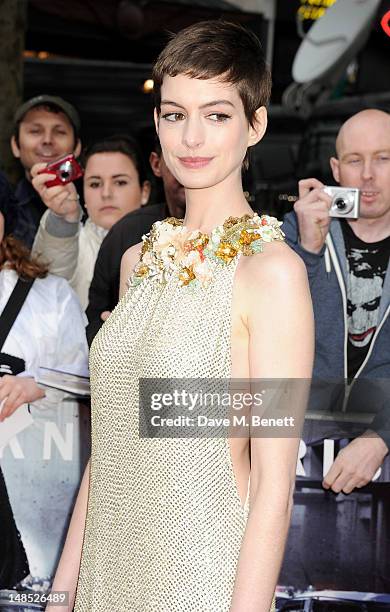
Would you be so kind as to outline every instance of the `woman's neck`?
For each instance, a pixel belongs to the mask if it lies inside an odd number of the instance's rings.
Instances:
[[[212,229],[223,223],[229,216],[240,217],[246,214],[254,214],[244,195],[241,184],[237,185],[229,185],[224,182],[208,188],[196,189],[186,189],[186,211],[184,221],[184,225],[191,230],[198,229],[204,233],[210,233]]]

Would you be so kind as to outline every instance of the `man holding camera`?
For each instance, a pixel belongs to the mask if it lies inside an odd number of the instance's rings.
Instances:
[[[324,184],[313,178],[299,181],[299,197],[292,212],[286,215],[283,227],[288,243],[304,259],[309,278],[316,322],[316,350],[313,376],[316,380],[342,380],[341,404],[353,410],[357,404],[365,402],[367,412],[374,411],[378,413],[370,427],[341,450],[324,477],[323,486],[336,492],[348,493],[370,482],[383,462],[390,446],[389,413],[390,395],[384,391],[390,378],[390,273],[388,269],[390,246],[390,114],[374,109],[368,109],[354,115],[343,124],[336,139],[337,156],[329,159],[334,179],[342,187],[360,189],[360,210],[358,218],[353,219],[355,205],[343,208],[338,200],[324,191]],[[314,396],[313,408],[323,408],[321,397]],[[327,399],[330,411],[334,395],[328,390]]]
[[[11,146],[14,156],[19,159],[24,169],[25,175],[16,187],[15,194],[18,201],[19,219],[15,235],[22,240],[31,248],[41,218],[47,208],[31,184],[30,170],[34,164],[43,162],[49,163],[72,153],[76,156],[80,155],[81,148],[80,137],[80,118],[76,109],[68,102],[57,96],[45,95],[39,95],[24,102],[16,111],[14,119],[14,131],[11,141]]]

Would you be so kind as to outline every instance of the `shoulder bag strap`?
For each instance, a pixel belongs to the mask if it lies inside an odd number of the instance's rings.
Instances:
[[[18,316],[21,309],[34,282],[34,279],[30,280],[24,280],[19,278],[0,316],[0,352],[15,321]]]

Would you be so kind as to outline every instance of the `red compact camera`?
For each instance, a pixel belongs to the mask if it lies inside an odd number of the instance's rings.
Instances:
[[[82,168],[73,155],[68,155],[54,162],[49,163],[40,173],[46,173],[55,174],[55,178],[45,183],[46,187],[50,187],[60,185],[64,185],[74,181],[83,175],[83,170]]]

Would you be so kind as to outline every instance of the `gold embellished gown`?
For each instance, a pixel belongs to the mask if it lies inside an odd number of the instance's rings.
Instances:
[[[142,438],[139,434],[139,378],[196,378],[229,379],[231,372],[231,310],[234,276],[239,257],[263,250],[265,242],[284,239],[276,218],[255,216],[228,220],[208,236],[187,230],[175,219],[157,222],[144,240],[141,258],[130,281],[128,290],[93,342],[90,360],[92,399],[92,447],[89,500],[75,612],[229,612],[239,552],[249,510],[248,498],[243,507],[237,490],[227,437],[175,438]]]

